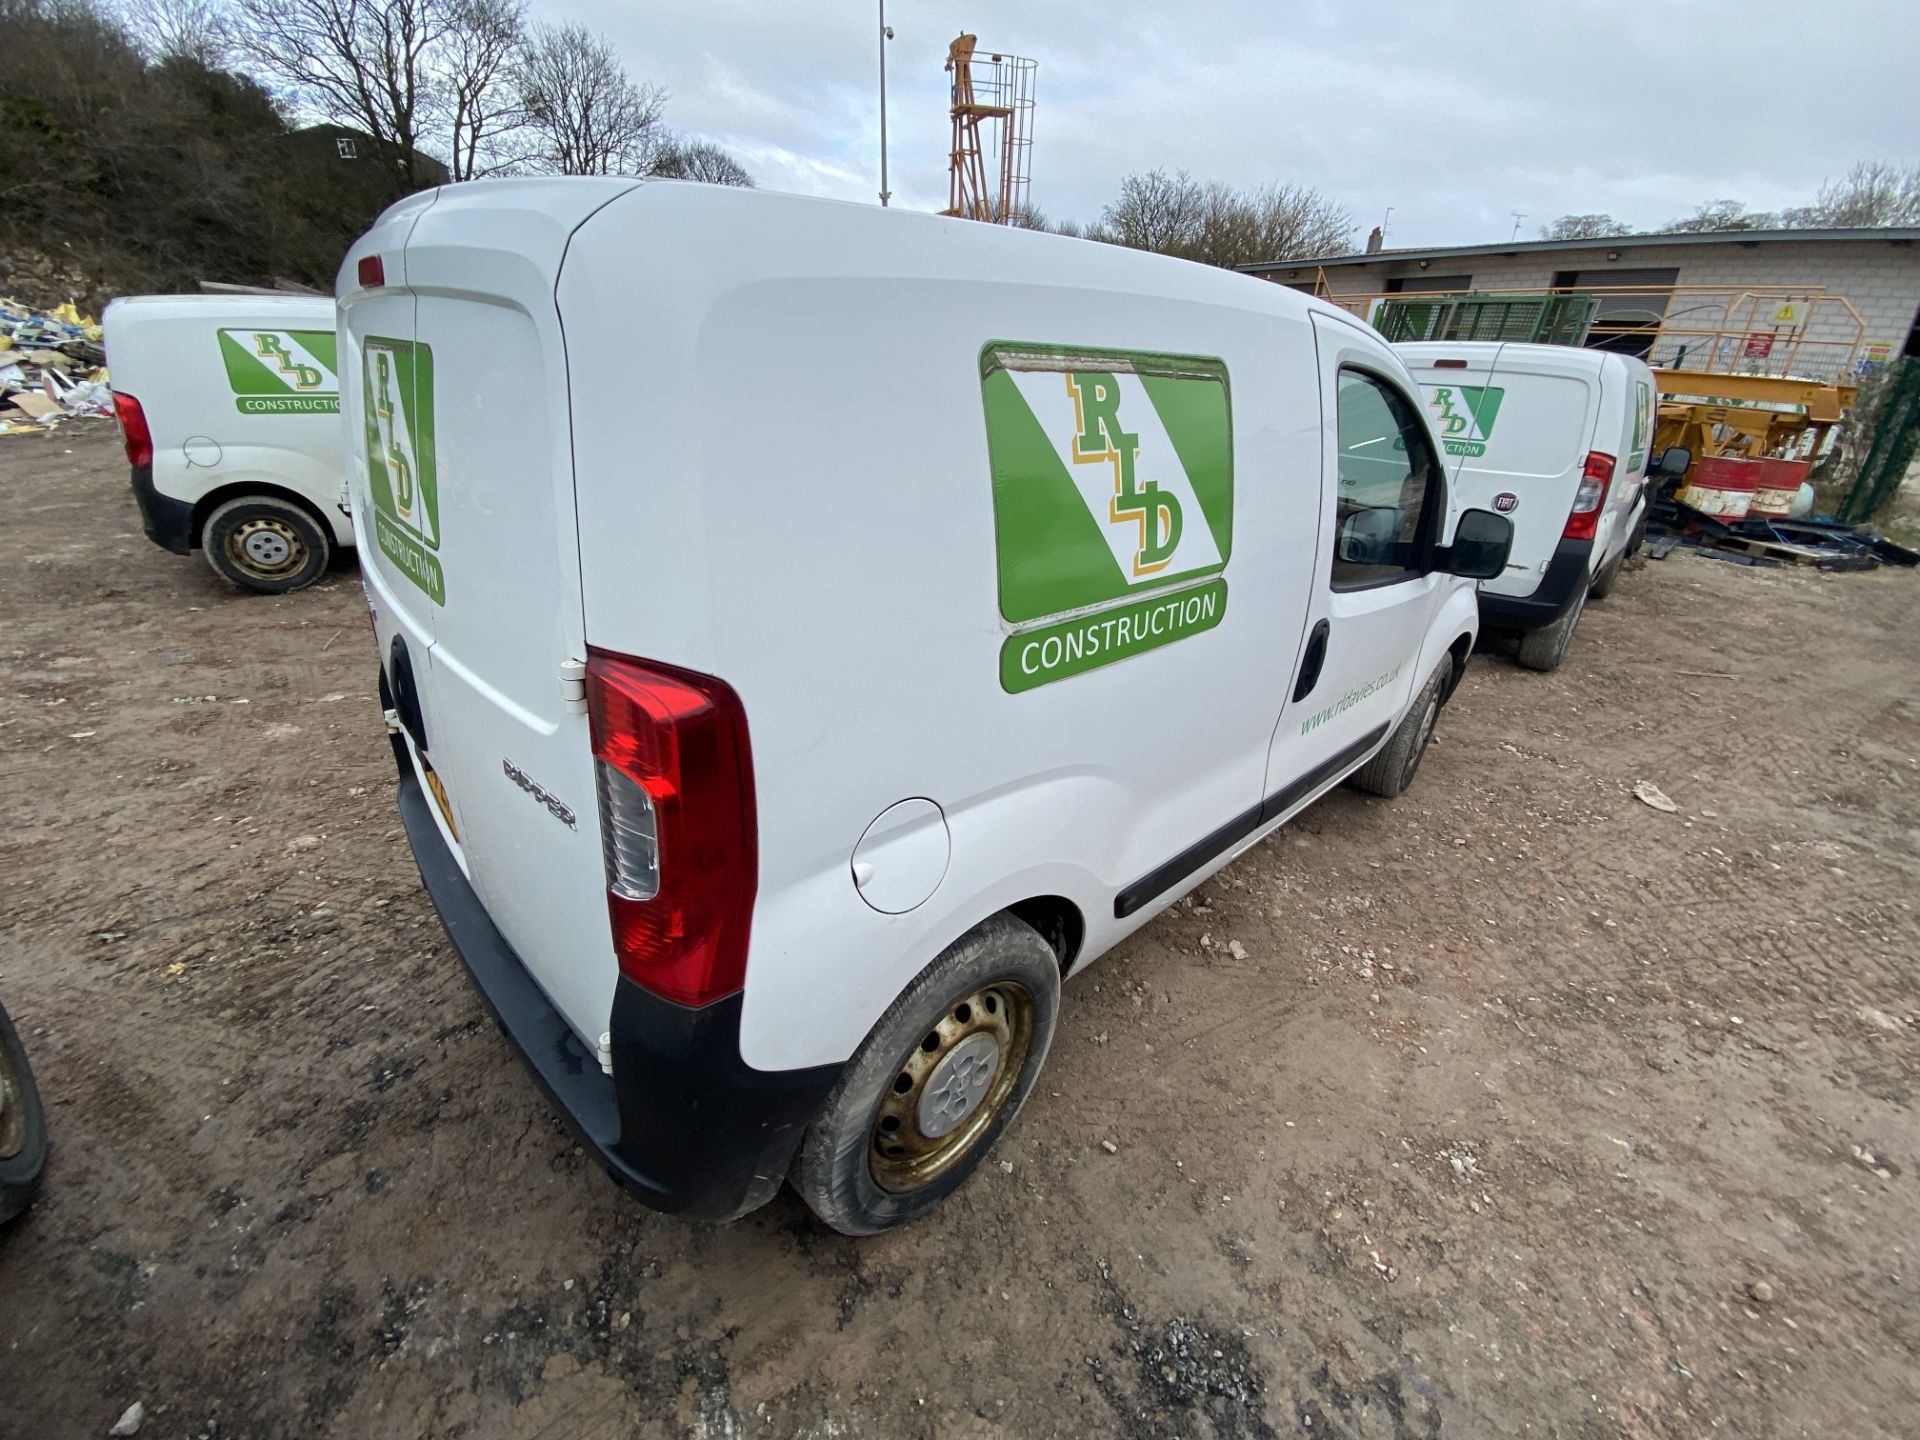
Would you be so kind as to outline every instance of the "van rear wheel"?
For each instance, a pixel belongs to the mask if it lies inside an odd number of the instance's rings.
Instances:
[[[273,496],[259,495],[231,499],[215,509],[204,524],[199,542],[210,566],[230,583],[266,593],[286,593],[312,584],[325,572],[331,557],[331,544],[322,527],[300,506]]]
[[[1551,624],[1523,635],[1520,640],[1516,658],[1522,667],[1541,672],[1552,672],[1563,662],[1584,609],[1588,591],[1583,587],[1568,610]]]
[[[1594,600],[1604,600],[1613,592],[1629,552],[1629,546],[1624,548],[1596,574],[1590,586],[1589,597]]]
[[[1439,712],[1445,700],[1454,662],[1449,654],[1444,656],[1385,746],[1351,778],[1357,788],[1389,799],[1398,796],[1411,785],[1434,732]]]
[[[911,983],[874,1027],[808,1128],[789,1177],[794,1187],[822,1222],[849,1236],[877,1233],[919,1217],[965,1181],[1025,1103],[1047,1053],[1058,1016],[1061,972],[1055,952],[1031,925],[1002,913],[989,918],[949,947]]]

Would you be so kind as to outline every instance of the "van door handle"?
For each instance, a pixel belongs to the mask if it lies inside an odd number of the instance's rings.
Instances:
[[[1324,666],[1330,631],[1329,621],[1323,618],[1316,623],[1309,637],[1292,700],[1297,704],[1313,691]]]

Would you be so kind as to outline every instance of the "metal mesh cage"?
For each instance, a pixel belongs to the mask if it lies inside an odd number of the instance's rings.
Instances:
[[[1510,340],[1578,346],[1584,343],[1598,308],[1597,297],[1582,293],[1518,296],[1469,294],[1381,300],[1374,312],[1371,323],[1390,341],[1431,340]]]

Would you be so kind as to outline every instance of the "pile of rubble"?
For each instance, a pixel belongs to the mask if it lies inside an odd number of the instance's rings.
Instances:
[[[46,313],[12,300],[0,299],[0,434],[41,432],[67,418],[113,416],[100,325],[79,314],[71,302]]]

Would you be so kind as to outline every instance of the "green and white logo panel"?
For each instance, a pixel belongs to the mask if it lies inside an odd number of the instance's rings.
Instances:
[[[223,360],[238,411],[248,414],[339,413],[335,334],[331,331],[223,329],[217,332]]]
[[[983,390],[993,487],[1000,610],[1015,631],[1002,650],[1001,680],[1008,692],[1021,691],[1166,645],[1219,624],[1227,594],[1221,574],[1231,554],[1233,490],[1230,408],[1226,367],[1218,359],[995,342],[982,351]],[[1037,624],[1068,615],[1064,624]]]
[[[1484,456],[1487,441],[1492,434],[1504,393],[1501,387],[1476,387],[1456,385],[1429,385],[1424,387],[1430,412],[1448,455],[1475,457]]]
[[[433,371],[431,348],[421,343],[369,336],[363,346],[363,408],[368,474],[378,548],[409,580],[438,605],[446,604],[444,573],[437,555],[440,538],[434,434]]]

